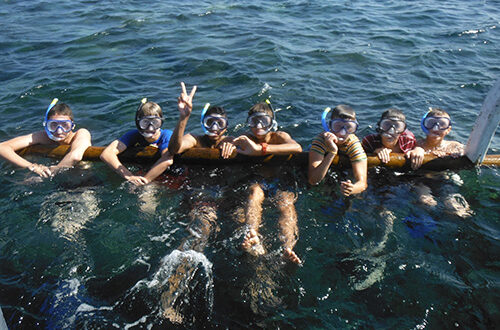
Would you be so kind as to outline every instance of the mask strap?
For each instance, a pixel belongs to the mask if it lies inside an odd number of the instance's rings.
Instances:
[[[328,107],[323,111],[322,118],[322,123],[323,129],[327,132],[331,131],[327,123],[327,119],[328,113],[332,110],[330,109],[332,108]]]

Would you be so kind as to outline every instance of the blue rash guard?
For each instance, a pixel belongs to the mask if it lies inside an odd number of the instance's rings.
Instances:
[[[160,152],[168,148],[169,141],[173,133],[171,130],[166,129],[162,129],[160,136],[157,140],[151,143],[145,140],[145,138],[141,135],[137,129],[134,129],[124,134],[124,135],[118,139],[128,147],[138,147],[153,146],[158,148]]]

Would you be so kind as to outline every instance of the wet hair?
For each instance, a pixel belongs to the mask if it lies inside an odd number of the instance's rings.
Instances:
[[[210,115],[217,114],[215,115],[220,115],[225,117],[227,116],[226,113],[225,109],[223,107],[215,106],[210,106],[205,115],[207,116]]]
[[[342,105],[337,105],[331,112],[331,119],[338,118],[349,120],[354,120],[357,118],[356,117],[354,109],[347,105],[346,105],[340,104]]]
[[[439,108],[430,108],[430,110],[427,114],[426,117],[445,117],[449,117],[450,119],[450,115],[445,111]]]
[[[379,121],[379,124],[382,119],[391,118],[395,118],[404,122],[405,124],[406,122],[406,118],[402,111],[398,109],[394,108],[389,108],[389,109],[383,112]]]
[[[147,103],[141,104],[137,110],[136,115],[136,119],[148,116],[157,116],[161,118],[163,118],[162,109],[157,103],[149,101]]]
[[[268,103],[264,102],[260,102],[251,107],[249,111],[248,112],[248,117],[256,113],[264,113],[270,116],[274,119],[274,113],[272,109]]]
[[[51,108],[47,115],[47,119],[49,119],[53,116],[59,115],[66,116],[70,117],[71,120],[74,120],[73,114],[71,109],[67,104],[63,103],[59,103],[57,104]]]

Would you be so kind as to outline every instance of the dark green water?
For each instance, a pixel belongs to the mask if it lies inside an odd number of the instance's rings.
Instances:
[[[249,168],[226,169],[189,167],[184,188],[158,184],[138,189],[123,182],[102,163],[91,163],[42,182],[36,182],[26,172],[1,161],[0,206],[0,305],[10,328],[108,328],[172,326],[160,316],[161,293],[179,260],[189,259],[199,270],[184,287],[194,288],[185,304],[205,327],[236,328],[493,328],[500,320],[499,302],[500,177],[497,169],[449,171],[447,178],[426,179],[422,173],[395,176],[392,172],[371,170],[368,191],[349,201],[340,200],[335,177],[315,188],[306,187],[303,169],[294,168],[300,236],[296,249],[305,266],[296,268],[281,264],[277,238],[277,212],[271,203],[265,202],[263,232],[269,256],[249,259],[239,248],[243,231],[232,212],[243,204]],[[498,1],[401,2],[391,1],[350,1],[331,3],[326,1],[244,2],[211,1],[203,4],[195,2],[86,1],[32,2],[0,2],[0,79],[2,83],[0,141],[40,129],[44,111],[55,96],[73,107],[78,125],[91,130],[94,145],[106,145],[133,126],[134,111],[143,96],[159,103],[167,116],[165,128],[173,128],[177,117],[176,103],[180,81],[200,86],[195,98],[196,111],[187,129],[201,133],[197,117],[206,102],[222,105],[228,110],[231,134],[242,134],[246,112],[251,105],[270,96],[281,127],[305,147],[321,129],[320,116],[323,108],[345,102],[357,110],[361,136],[371,132],[382,111],[393,106],[405,111],[411,129],[420,136],[419,120],[430,105],[448,109],[454,123],[450,137],[465,143],[484,98],[499,75],[500,9]],[[174,252],[188,233],[190,202],[202,186],[213,186],[214,182],[223,189],[219,196],[219,230],[202,254]],[[438,205],[431,209],[420,206],[413,186],[422,180],[431,188]],[[468,204],[472,215],[463,217],[450,212],[448,195],[459,204]],[[500,153],[499,131],[491,142],[490,153]],[[48,165],[54,160],[39,158]]]

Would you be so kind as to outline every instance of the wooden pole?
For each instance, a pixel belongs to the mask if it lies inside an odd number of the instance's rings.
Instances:
[[[202,164],[218,164],[245,163],[282,163],[286,162],[295,165],[306,165],[308,161],[308,152],[303,152],[285,155],[245,156],[234,152],[229,159],[221,159],[219,149],[201,148],[192,148],[181,154],[175,156],[175,162],[181,163]],[[473,163],[465,156],[457,158],[448,157],[440,158],[430,155],[425,155],[422,168],[432,170],[456,169],[473,166]],[[119,155],[120,160],[126,162],[147,163],[151,163],[159,158],[158,149],[153,147],[139,148],[130,148]],[[35,154],[53,158],[63,158],[70,146],[56,146],[34,145],[21,150],[19,155],[31,154]],[[368,167],[381,166],[385,166],[394,169],[411,169],[403,154],[391,153],[390,161],[386,164],[382,164],[378,158],[372,155],[368,156]],[[92,146],[87,149],[84,154],[84,160],[99,160],[99,156],[105,147]],[[486,155],[480,165],[491,166],[500,166],[500,155]],[[347,157],[337,155],[333,162],[334,167],[349,168],[350,164]]]

